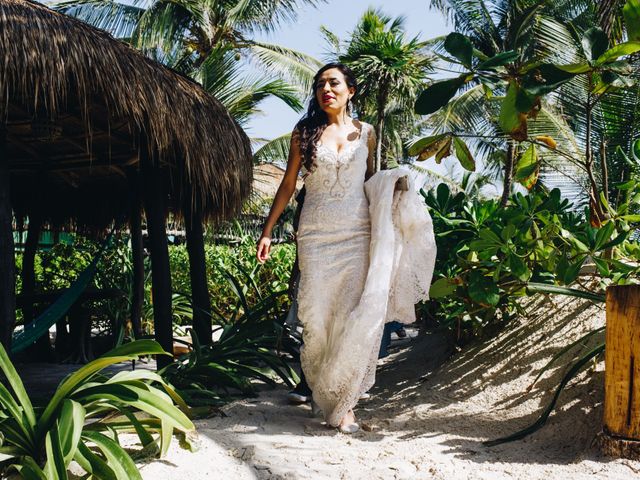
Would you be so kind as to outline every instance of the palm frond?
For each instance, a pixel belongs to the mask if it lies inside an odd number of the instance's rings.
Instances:
[[[56,1],[50,4],[51,8],[65,14],[79,19],[93,26],[107,31],[117,38],[124,39],[130,39],[138,24],[145,10],[139,5],[144,2],[140,0],[133,0],[129,3],[123,3],[113,0],[70,0],[66,1]]]
[[[327,1],[325,0],[239,0],[247,4],[241,8],[241,14],[234,17],[234,24],[242,31],[248,33],[263,32],[267,33],[272,32],[286,23],[294,22],[298,17],[298,13],[302,8],[309,7],[315,8]]]
[[[266,141],[261,147],[256,150],[253,157],[255,164],[278,163],[286,163],[289,153],[291,138],[291,134],[288,133],[269,141]]]
[[[320,61],[310,55],[291,49],[282,46],[261,42],[252,42],[249,48],[251,53],[265,69],[273,75],[277,75],[293,84],[298,85],[305,96],[312,87],[313,78],[316,72],[322,65]]]

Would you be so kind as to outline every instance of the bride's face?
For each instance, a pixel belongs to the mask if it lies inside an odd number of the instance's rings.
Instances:
[[[345,108],[349,100],[356,91],[348,86],[344,75],[339,69],[333,68],[323,72],[316,82],[315,91],[317,101],[321,108],[326,112],[338,112]]]

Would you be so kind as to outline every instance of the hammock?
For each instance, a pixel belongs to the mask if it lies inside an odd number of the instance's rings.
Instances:
[[[100,250],[96,256],[86,269],[82,271],[76,279],[59,298],[32,322],[24,326],[24,330],[14,335],[12,340],[11,351],[14,354],[22,351],[34,343],[58,321],[63,317],[74,304],[82,294],[93,278],[97,269],[97,266],[111,240],[112,235],[110,234],[102,245]]]

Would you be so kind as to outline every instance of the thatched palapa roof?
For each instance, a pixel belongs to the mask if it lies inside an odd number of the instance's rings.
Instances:
[[[170,208],[178,212],[186,182],[193,186],[192,198],[202,204],[204,216],[210,220],[227,218],[237,212],[250,192],[252,173],[251,151],[248,138],[222,105],[194,82],[158,64],[105,32],[28,0],[0,0],[0,128],[6,123],[13,208],[19,214],[27,214],[37,208],[49,221],[93,225],[106,224],[109,220],[121,218],[127,209],[128,173],[139,169],[140,138],[145,139],[155,161],[166,169]]]

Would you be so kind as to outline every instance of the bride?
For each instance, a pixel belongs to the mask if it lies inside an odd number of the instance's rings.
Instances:
[[[370,202],[365,191],[365,181],[373,175],[373,161],[376,142],[373,126],[351,117],[352,100],[357,91],[357,83],[354,75],[348,67],[338,63],[330,63],[321,68],[314,77],[314,91],[306,114],[293,129],[286,172],[277,192],[257,246],[257,259],[262,263],[269,258],[272,229],[294,192],[298,175],[302,171],[306,193],[300,217],[297,238],[300,278],[298,290],[298,317],[303,327],[303,345],[301,349],[301,366],[313,394],[313,400],[323,412],[326,423],[348,434],[358,430],[353,408],[359,399],[374,383],[376,362],[386,314],[391,285],[369,277],[380,275],[370,264],[370,248],[372,256]],[[376,251],[391,258],[383,258],[379,265],[390,266],[394,262],[407,263],[406,255],[402,259],[397,247],[392,246],[387,252]],[[384,177],[378,173],[367,184]],[[394,185],[399,175],[391,174]],[[413,304],[409,316],[413,316]]]

